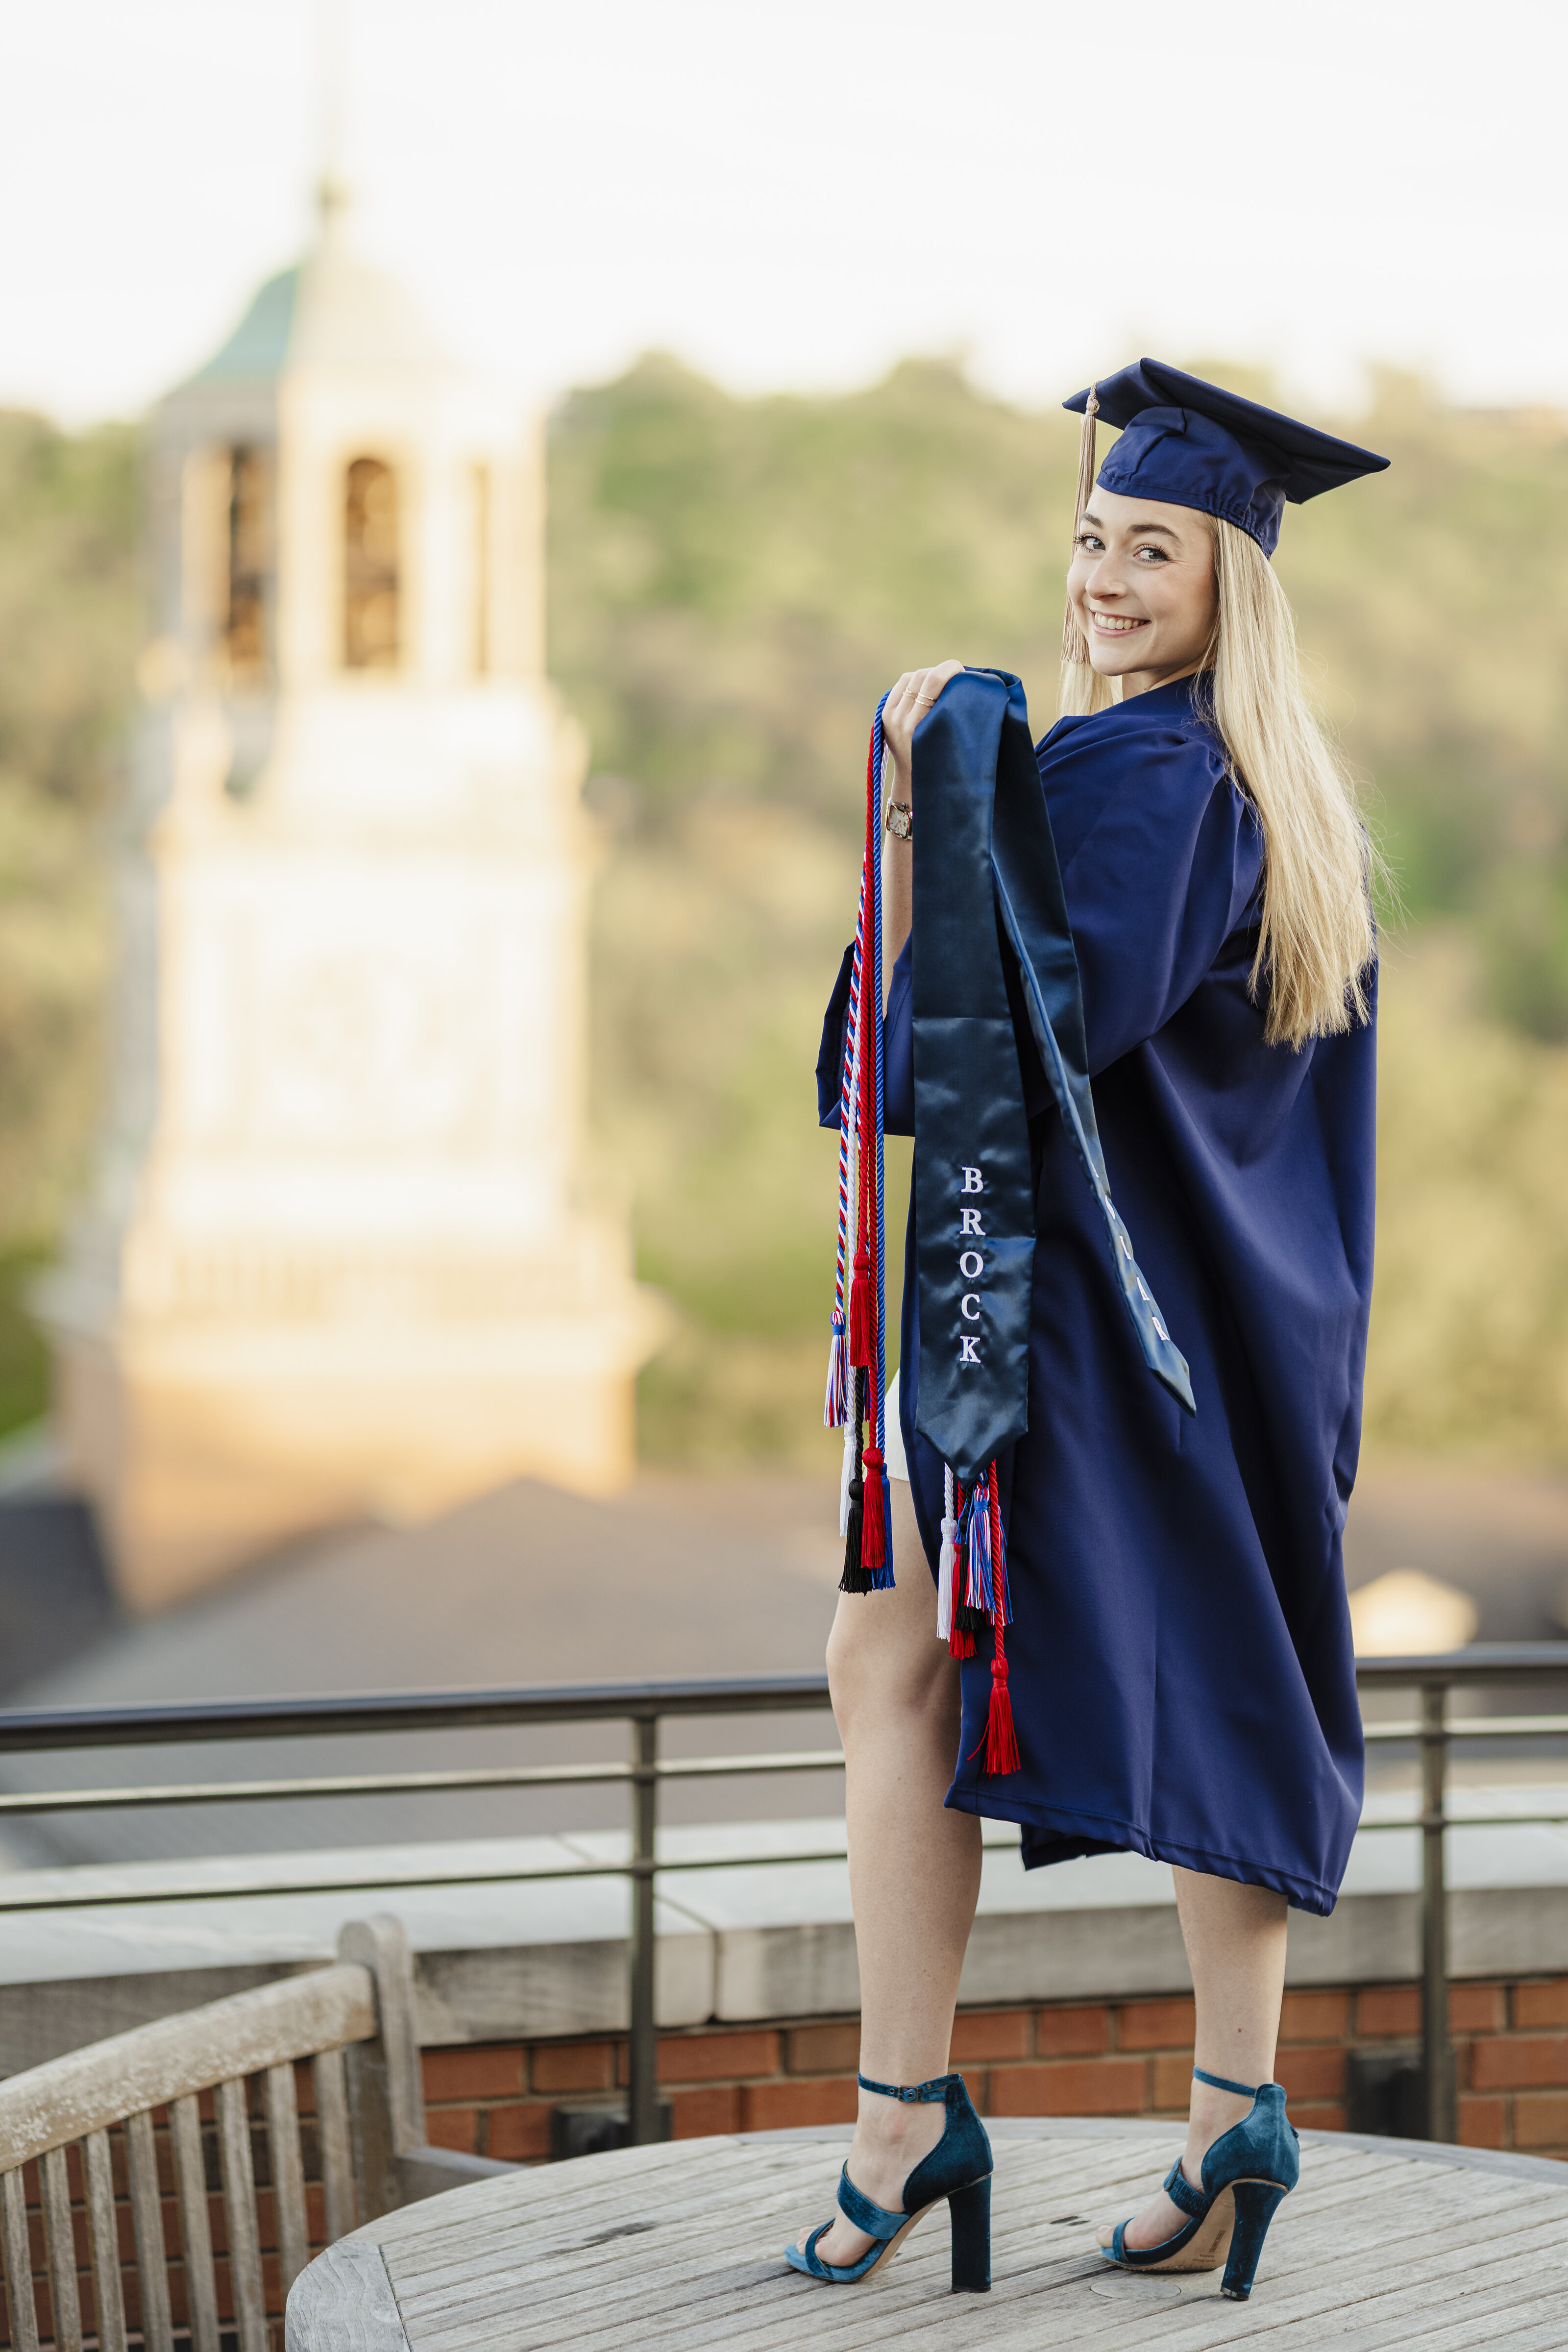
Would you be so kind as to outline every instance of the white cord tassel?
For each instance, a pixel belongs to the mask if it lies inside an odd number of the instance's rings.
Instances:
[[[958,1524],[955,1513],[956,1499],[954,1476],[951,1466],[944,1465],[944,1514],[942,1523],[942,1540],[940,1555],[937,1612],[937,1636],[945,1643],[950,1639],[952,1626]]]

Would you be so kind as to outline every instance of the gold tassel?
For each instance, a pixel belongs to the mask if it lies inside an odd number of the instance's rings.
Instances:
[[[1082,419],[1071,555],[1076,554],[1077,541],[1096,475],[1096,420],[1099,411],[1096,383],[1090,385]],[[1065,663],[1081,665],[1088,663],[1088,648],[1079,631],[1069,597],[1064,614],[1061,658]]]

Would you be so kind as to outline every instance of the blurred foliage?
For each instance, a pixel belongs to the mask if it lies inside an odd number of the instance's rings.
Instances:
[[[121,426],[68,436],[36,416],[0,412],[0,1431],[37,1416],[46,1391],[44,1351],[24,1312],[24,1290],[82,1178],[98,1087],[98,1038],[109,940],[98,836],[122,752],[140,629],[140,497],[135,435]]]
[[[1365,1402],[1366,1441],[1405,1453],[1484,1450],[1524,1458],[1561,1458],[1568,1449],[1568,1052],[1500,1027],[1479,1013],[1481,961],[1473,929],[1439,921],[1386,950],[1381,979],[1378,1250]]]
[[[1042,730],[1051,719],[1078,423],[986,399],[948,362],[911,362],[852,396],[736,400],[658,355],[562,404],[551,434],[551,667],[595,740],[589,798],[605,835],[594,929],[594,1118],[598,1153],[632,1200],[640,1268],[681,1310],[677,1337],[643,1380],[642,1443],[654,1456],[726,1464],[768,1455],[827,1467],[835,1442],[817,1426],[831,1281],[836,1140],[814,1127],[812,1075],[821,1012],[852,917],[867,728],[877,695],[902,667],[954,655],[1020,671]],[[1351,432],[1394,458],[1390,475],[1289,513],[1278,564],[1298,610],[1310,678],[1356,772],[1399,877],[1407,919],[1385,959],[1380,1267],[1367,1393],[1369,1437],[1389,1446],[1568,1455],[1568,575],[1555,558],[1568,504],[1568,435],[1560,417],[1455,412],[1394,375]],[[65,436],[36,418],[0,415],[0,1429],[37,1410],[43,1362],[16,1302],[81,1174],[97,1086],[97,1032],[107,929],[96,842],[124,740],[139,630],[137,465],[128,429]],[[1265,379],[1202,361],[1203,372],[1268,399]],[[909,1154],[889,1147],[897,1234]]]

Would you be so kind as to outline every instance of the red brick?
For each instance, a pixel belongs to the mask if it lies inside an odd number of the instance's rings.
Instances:
[[[536,2093],[552,2094],[609,2089],[612,2085],[613,2044],[608,2040],[535,2046],[532,2054],[532,2088]]]
[[[742,2087],[731,2084],[675,2091],[671,2099],[673,2137],[685,2138],[738,2132],[741,2128]]]
[[[1419,2032],[1421,2024],[1420,1994],[1415,1986],[1389,1986],[1363,1989],[1357,1997],[1357,2034],[1367,2037],[1410,2036]]]
[[[1284,2043],[1343,2041],[1350,2031],[1350,1995],[1344,1990],[1289,1992],[1283,1998],[1279,2039]]]
[[[661,2037],[658,2045],[658,2078],[661,2083],[691,2084],[752,2076],[773,2076],[781,2071],[780,2034],[773,2031],[747,2031],[730,2033]],[[627,2080],[625,2047],[620,2051],[620,2079]]]
[[[437,2104],[456,2100],[494,2099],[519,2095],[525,2088],[524,2071],[525,2054],[521,2047],[502,2045],[491,2047],[430,2049],[423,2053],[423,2073],[426,2100]]]
[[[1157,2111],[1185,2116],[1189,2110],[1192,2088],[1192,2066],[1190,2054],[1161,2053],[1152,2060],[1153,2079],[1151,2093],[1152,2105]]]
[[[854,2077],[773,2083],[742,2086],[741,2095],[742,2129],[750,2131],[784,2128],[855,2121],[858,2111],[858,2092]]]
[[[1111,2059],[1064,2062],[994,2069],[991,2075],[989,2113],[997,2116],[1050,2116],[1140,2113],[1144,2104],[1147,2067],[1141,2059]]]
[[[1561,1978],[1546,1982],[1518,1984],[1513,1989],[1513,2024],[1518,2028],[1540,2028],[1568,2024],[1568,1978]]]
[[[1464,2033],[1492,2033],[1503,2031],[1507,2024],[1505,1992],[1500,1986],[1481,1984],[1460,1984],[1449,1986],[1448,2016],[1451,2032]]]
[[[435,2109],[426,2113],[426,2133],[429,2143],[435,2146],[472,2153],[477,2149],[478,2111],[472,2107]]]
[[[1191,2049],[1195,2032],[1194,2002],[1188,1998],[1129,2003],[1120,2009],[1118,2045],[1122,2050]]]
[[[1044,2009],[1036,2013],[1037,2050],[1043,2056],[1089,2056],[1106,2053],[1110,2047],[1110,2010],[1100,2005]]]
[[[1458,2143],[1462,2146],[1501,2149],[1505,2145],[1506,2102],[1500,2097],[1461,2097],[1458,2104]]]
[[[500,2107],[490,2110],[488,2120],[487,2154],[495,2160],[525,2162],[547,2159],[550,2150],[550,2106],[544,2102]]]
[[[961,2014],[955,2018],[951,2048],[950,2067],[980,2062],[1028,2057],[1031,2051],[1031,2016],[1027,2010]]]
[[[1470,2087],[1479,2090],[1554,2086],[1568,2084],[1568,2038],[1560,2040],[1510,2038],[1476,2042],[1471,2050]]]
[[[786,2036],[786,2064],[791,2074],[834,2073],[858,2069],[860,2034],[858,2021],[802,2027],[791,2030]]]
[[[1517,2096],[1513,2103],[1513,2145],[1519,2148],[1555,2147],[1568,2145],[1568,2097],[1551,2094]]]
[[[1342,2095],[1344,2085],[1345,2054],[1342,2048],[1306,2047],[1279,2052],[1276,2059],[1277,2079],[1282,2084],[1289,2098],[1298,2100],[1337,2099]]]

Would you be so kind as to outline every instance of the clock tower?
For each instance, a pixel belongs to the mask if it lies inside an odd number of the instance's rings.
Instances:
[[[136,1608],[163,1606],[295,1532],[367,1511],[423,1515],[525,1471],[590,1491],[614,1487],[633,1463],[633,1381],[658,1330],[657,1307],[632,1282],[625,1225],[582,1188],[586,907],[593,845],[578,800],[585,747],[542,669],[542,430],[501,388],[446,359],[401,289],[355,257],[341,198],[329,188],[310,257],[264,286],[226,345],[156,410],[150,462],[157,634],[142,664],[147,704],[117,848],[121,940],[110,1102],[91,1202],[41,1299],[56,1357],[58,1423],[72,1472],[95,1502],[122,1596]]]

